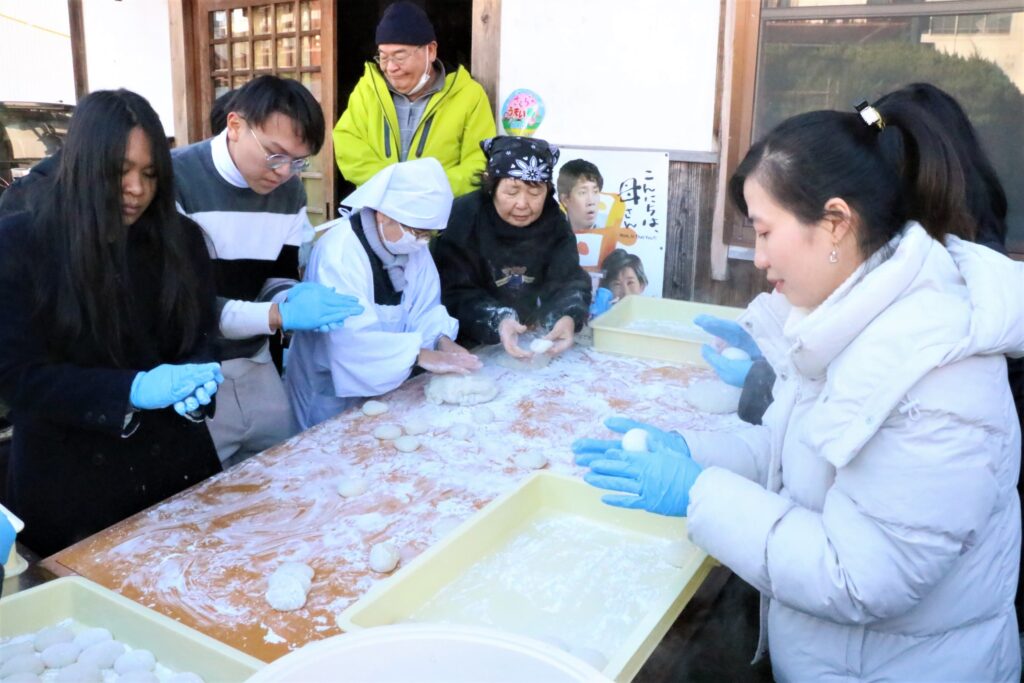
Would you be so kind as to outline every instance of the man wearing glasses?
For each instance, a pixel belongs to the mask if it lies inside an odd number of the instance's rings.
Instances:
[[[478,143],[495,135],[494,119],[486,93],[463,66],[449,74],[437,57],[438,48],[432,23],[421,8],[405,0],[399,0],[386,9],[376,29],[377,53],[350,96],[347,108],[338,121],[333,133],[336,162],[346,180],[359,187],[384,167],[402,161],[433,157],[442,164],[455,197],[474,190],[473,182],[486,161]]]
[[[230,466],[293,435],[297,429],[284,389],[270,355],[268,338],[277,332],[299,330],[325,333],[340,326],[347,317],[363,312],[354,297],[340,295],[316,283],[298,283],[298,252],[305,235],[313,234],[306,212],[306,194],[298,175],[322,146],[326,129],[320,105],[300,82],[264,75],[242,86],[232,98],[225,130],[213,138],[173,151],[177,208],[201,225],[207,238],[216,277],[220,315],[220,359],[225,380],[220,389],[216,415],[207,423],[221,460]]]

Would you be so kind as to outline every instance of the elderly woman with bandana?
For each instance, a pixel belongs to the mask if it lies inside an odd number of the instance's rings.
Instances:
[[[553,344],[546,353],[557,354],[569,349],[588,316],[591,293],[590,277],[580,266],[575,236],[555,199],[551,179],[559,150],[544,140],[509,136],[488,139],[480,143],[489,160],[477,190],[456,200],[446,229],[432,247],[442,283],[442,301],[460,323],[460,337],[467,345],[501,343],[511,356],[525,359],[533,354],[518,345],[518,336],[534,326]]]
[[[316,243],[304,278],[356,297],[365,312],[346,319],[344,327],[325,334],[298,332],[292,341],[287,364],[286,383],[293,411],[304,429],[329,418],[366,397],[381,395],[401,385],[417,366],[430,372],[466,374],[481,367],[480,360],[454,341],[460,325],[441,304],[438,273],[427,247],[432,231],[445,229],[452,203],[452,192],[441,164],[431,157],[388,166],[380,171],[341,203],[353,209],[349,215],[340,219]]]

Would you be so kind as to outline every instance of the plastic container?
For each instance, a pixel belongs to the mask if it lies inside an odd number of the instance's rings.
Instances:
[[[735,321],[744,310],[739,308],[643,296],[632,295],[623,298],[607,312],[591,321],[595,349],[599,351],[678,362],[705,364],[700,354],[701,345],[712,342],[714,338],[692,323],[694,317],[702,313]]]
[[[11,548],[8,558],[0,558],[4,567],[4,571],[5,581],[14,577],[22,573],[28,568],[28,562],[17,553],[17,544],[15,543]],[[20,534],[24,527],[24,523],[15,515],[2,505],[0,505],[0,515],[4,515],[12,525],[16,534]]]
[[[583,662],[546,643],[494,630],[446,625],[409,624],[374,628],[341,635],[311,643],[273,662],[249,679],[249,683],[308,683],[312,681],[344,680],[365,683],[479,683],[520,683],[524,681],[544,681],[550,683],[568,683],[609,681],[603,675]]]
[[[534,559],[518,563],[518,555],[511,555],[514,572],[505,572],[504,580],[513,573],[528,579],[522,585],[534,585],[533,577],[558,576],[561,593],[550,604],[575,604],[581,595],[594,596],[585,606],[586,618],[577,622],[585,629],[594,624],[621,622],[623,631],[609,651],[601,651],[606,661],[601,673],[618,681],[630,681],[652,652],[715,563],[713,559],[686,539],[686,520],[608,506],[601,501],[602,491],[574,478],[541,471],[526,479],[518,488],[494,500],[456,530],[391,577],[379,583],[337,617],[337,624],[347,632],[411,621],[467,624],[462,615],[436,618],[429,606],[452,604],[445,599],[434,599],[440,593],[445,596],[470,573],[517,547],[536,520],[581,519],[600,528],[606,535],[602,548],[609,548],[607,558],[581,568],[564,565],[555,570]],[[635,581],[624,553],[618,562],[614,550],[621,539],[624,548],[631,543],[675,545],[682,550],[671,565],[659,562],[656,584],[642,586],[648,595],[636,620],[621,620],[626,609],[615,590],[605,594],[604,586],[617,577],[627,576],[626,582]],[[574,635],[559,629],[559,614],[546,613],[542,623],[523,625],[528,601],[488,587],[480,600],[470,591],[469,605],[488,603],[486,618],[498,628],[542,637],[548,634],[571,639]],[[565,550],[569,558],[582,557],[593,550],[584,536],[566,543]],[[575,582],[565,577],[581,571],[586,580]]]
[[[190,671],[199,674],[206,683],[231,683],[244,681],[264,666],[262,662],[83,578],[66,576],[0,600],[0,637],[7,637],[33,632],[68,619],[83,627],[104,627],[111,631],[116,639],[134,648],[151,650],[159,663],[176,672]]]

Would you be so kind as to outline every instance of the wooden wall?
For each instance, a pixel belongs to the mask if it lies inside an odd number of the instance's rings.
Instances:
[[[740,307],[744,307],[759,293],[769,289],[763,273],[754,268],[753,263],[748,261],[730,260],[727,281],[716,281],[711,278],[711,227],[717,181],[717,163],[670,162],[669,173],[668,224],[666,253],[664,297]]]

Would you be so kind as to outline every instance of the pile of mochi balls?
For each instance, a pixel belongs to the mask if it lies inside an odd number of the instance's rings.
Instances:
[[[100,683],[112,679],[104,673],[111,669],[118,683],[157,683],[161,680],[156,674],[157,661],[150,651],[142,649],[129,649],[122,643],[115,640],[108,629],[100,627],[89,628],[77,633],[65,626],[49,626],[28,637],[0,646],[0,680],[4,683],[37,683],[43,680],[42,675],[58,683]],[[203,683],[203,679],[193,672],[182,672],[164,679],[166,683]]]

